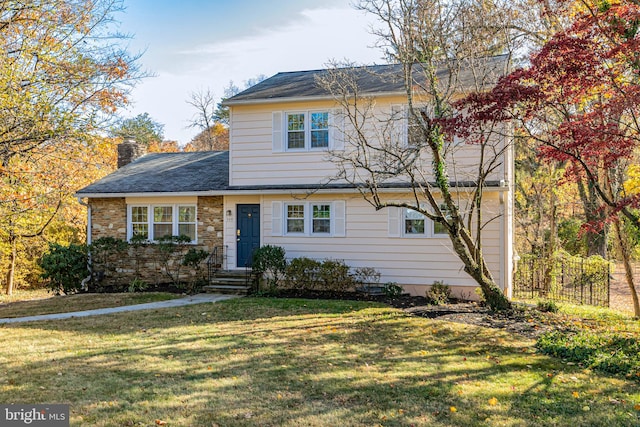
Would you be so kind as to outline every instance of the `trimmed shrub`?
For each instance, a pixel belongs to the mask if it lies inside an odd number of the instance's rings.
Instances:
[[[265,277],[267,281],[267,285],[269,289],[275,289],[283,276],[285,275],[287,265],[284,248],[272,245],[266,245],[257,249],[254,254],[252,268],[254,272]]]
[[[353,277],[356,283],[360,285],[376,285],[380,283],[381,273],[372,267],[358,267],[354,269]]]
[[[441,281],[435,281],[426,293],[426,298],[434,305],[438,305],[450,303],[451,293],[450,287]]]
[[[292,289],[296,289],[316,291],[343,292],[348,291],[353,289],[356,283],[354,279],[350,274],[349,266],[342,260],[325,259],[322,262],[305,257],[291,259],[285,270],[286,286]]]
[[[88,251],[85,245],[70,244],[69,246],[64,246],[54,243],[49,243],[49,253],[44,254],[39,264],[43,270],[42,277],[47,280],[47,288],[57,295],[61,293],[68,294],[78,292],[81,288],[81,283],[83,279],[89,276],[88,263]]]
[[[320,262],[306,257],[299,257],[291,260],[287,266],[285,271],[285,275],[287,287],[292,288],[311,290],[315,290],[318,282],[318,274],[320,267]]]
[[[392,282],[390,282],[383,285],[383,293],[388,297],[395,298],[401,296],[404,290],[403,288],[396,283]]]
[[[352,290],[355,286],[355,282],[353,278],[350,274],[350,268],[344,261],[340,260],[325,259],[320,265],[318,274],[320,289],[324,291],[341,292]]]

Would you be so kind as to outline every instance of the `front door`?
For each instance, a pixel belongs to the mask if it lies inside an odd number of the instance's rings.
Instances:
[[[260,205],[256,204],[239,204],[237,207],[237,267],[251,267],[252,263],[252,257],[254,250],[260,246]]]

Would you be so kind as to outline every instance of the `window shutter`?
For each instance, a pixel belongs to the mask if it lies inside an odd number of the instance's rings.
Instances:
[[[272,113],[272,152],[282,152],[283,148],[283,113],[278,111]]]
[[[387,208],[388,212],[388,233],[389,237],[401,237],[401,227],[400,229],[401,222],[400,218],[402,213],[402,208],[392,206]]]
[[[283,203],[279,201],[272,201],[272,236],[283,236]]]
[[[334,225],[333,236],[336,237],[346,237],[346,205],[345,201],[335,201],[333,204]]]
[[[344,125],[345,121],[344,112],[342,109],[335,109],[330,112],[330,145],[331,149],[336,150],[344,150],[345,144]]]

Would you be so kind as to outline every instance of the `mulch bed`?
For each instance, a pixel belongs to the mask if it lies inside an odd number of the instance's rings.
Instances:
[[[559,328],[553,322],[549,322],[548,316],[541,312],[527,307],[518,305],[506,312],[493,312],[487,307],[476,302],[462,301],[455,301],[449,304],[441,305],[431,305],[425,297],[405,295],[397,297],[389,297],[382,295],[370,295],[352,292],[327,292],[315,291],[283,290],[278,293],[278,297],[295,298],[355,300],[380,302],[402,310],[415,316],[505,330],[511,333],[515,333],[535,340],[542,333]]]

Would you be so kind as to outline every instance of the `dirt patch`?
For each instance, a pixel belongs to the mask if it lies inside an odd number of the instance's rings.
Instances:
[[[633,306],[630,289],[626,281],[624,268],[622,263],[616,263],[612,276],[610,284],[610,308],[631,313],[633,313]],[[640,294],[640,268],[640,263],[636,262],[632,264],[634,272],[634,278],[637,292]]]

